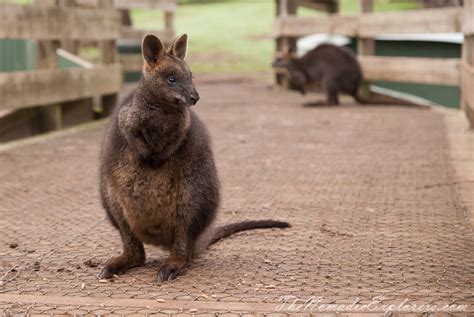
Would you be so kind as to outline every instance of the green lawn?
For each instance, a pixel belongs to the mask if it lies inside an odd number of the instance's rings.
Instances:
[[[177,33],[188,33],[190,40],[188,57],[193,70],[197,72],[258,72],[270,70],[270,65],[274,50],[274,42],[271,36],[272,24],[275,12],[274,0],[242,0],[238,1],[229,1],[201,4],[193,4],[179,5],[176,13],[175,22]],[[163,13],[146,10],[133,10],[132,15],[136,27],[148,29],[162,29],[163,22]],[[420,5],[412,2],[397,2],[385,0],[375,0],[375,11],[399,10],[415,8]],[[346,14],[354,14],[357,9],[357,0],[341,0],[341,13]],[[304,15],[315,14],[313,10],[300,8],[298,15]]]
[[[177,34],[186,33],[190,36],[188,59],[194,72],[256,72],[269,71],[275,45],[271,35],[275,11],[275,0],[226,0],[200,4],[180,4],[176,12],[175,23]],[[164,24],[163,13],[159,11],[134,9],[131,14],[136,28],[161,30]],[[412,9],[420,6],[412,1],[375,0],[375,11],[384,11]],[[357,9],[357,0],[341,0],[341,14],[354,14]],[[298,15],[310,15],[319,14],[313,10],[300,8]],[[32,0],[0,0],[0,2],[29,3]]]
[[[274,45],[271,36],[271,30],[274,13],[273,1],[241,1],[231,2],[182,5],[178,7],[175,20],[177,34],[186,33],[190,36],[188,55],[194,72],[238,72],[261,71],[269,70]],[[134,10],[132,15],[134,23],[138,28],[154,29],[160,29],[163,24],[162,14],[150,11]]]

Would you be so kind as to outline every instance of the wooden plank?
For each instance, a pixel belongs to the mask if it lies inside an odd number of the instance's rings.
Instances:
[[[364,78],[370,80],[377,80],[401,82],[407,82],[428,84],[451,85],[456,86],[460,84],[459,67],[460,59],[424,58],[400,57],[359,56],[358,58],[363,70]]]
[[[356,17],[335,15],[311,17],[298,17],[290,14],[289,16],[276,18],[273,28],[274,36],[277,37],[287,36],[292,37],[299,37],[309,35],[316,33],[322,33],[339,34],[349,36],[356,36],[357,22]]]
[[[150,34],[150,33],[154,34],[160,38],[164,43],[171,43],[174,38],[174,33],[173,29],[166,31],[167,30],[162,31],[154,30],[143,30],[135,29],[132,27],[127,27],[125,26],[121,28],[122,39],[131,39],[139,41],[141,43],[142,40],[146,34]]]
[[[177,5],[175,0],[114,0],[114,5],[116,8],[125,9],[139,8],[150,9],[161,9],[168,12],[175,12]]]
[[[439,8],[437,9],[428,9],[398,12],[366,13],[362,14],[357,17],[351,16],[341,16],[337,15],[310,17],[298,17],[293,15],[277,18],[274,24],[274,34],[276,37],[281,36],[303,36],[318,33],[332,33],[350,36],[358,35],[364,37],[372,37],[379,34],[433,33],[458,32],[461,30],[461,8]],[[463,28],[474,28],[474,23],[465,12]],[[402,19],[403,23],[399,23]]]
[[[470,65],[465,62],[462,62],[460,66],[461,74],[461,91],[462,89],[463,98],[466,102],[466,104],[470,104],[471,108],[473,108],[474,110],[474,88],[473,90],[474,84],[474,67]]]
[[[469,94],[472,89],[468,89],[470,82],[470,77],[466,75],[464,67],[465,68],[474,66],[474,35],[465,35],[462,47],[462,64],[464,65],[461,69],[461,109],[465,109],[467,104],[472,103],[474,104],[474,99],[472,99],[473,95]],[[469,83],[465,83],[466,79]]]
[[[58,104],[53,104],[40,107],[37,108],[37,125],[39,129],[39,132],[46,132],[60,129],[62,125],[62,119],[61,106]],[[58,68],[58,58],[56,51],[60,44],[60,41],[56,40],[38,40],[37,43],[37,51],[36,49],[37,60],[36,65],[37,69],[53,69]],[[58,2],[55,0],[39,1],[41,0],[33,0],[32,5],[42,7],[57,6]]]
[[[58,58],[56,51],[60,44],[59,40],[37,40],[36,61],[36,69],[53,69],[58,68]],[[41,132],[45,132],[60,129],[62,124],[61,107],[57,104],[40,107],[37,110],[38,117],[37,120],[37,125]],[[50,6],[54,6],[58,3],[52,0],[46,1],[33,0],[33,5],[46,8]]]
[[[473,35],[474,33],[474,1],[472,0],[465,0],[464,3],[462,15],[462,32],[466,35]]]
[[[297,0],[276,0],[275,2],[276,14],[277,18],[285,18],[289,15],[296,15],[297,12],[298,2]],[[297,38],[290,36],[277,36],[275,40],[276,51],[281,52],[287,52],[290,50],[296,51],[296,44]],[[275,73],[275,80],[277,84],[289,88],[289,82],[286,76],[281,74]]]
[[[474,0],[465,0],[463,10],[463,23],[464,41],[462,47],[461,83],[461,107],[464,111],[469,121],[471,129],[474,129],[474,92],[473,88],[474,82],[474,8]]]
[[[373,38],[369,38],[367,37],[363,38],[358,36],[357,41],[357,51],[358,55],[375,55],[375,42]],[[373,12],[374,0],[358,0],[358,9],[360,14],[363,14]],[[358,93],[361,97],[366,98],[371,98],[373,94],[370,89],[370,82],[365,79],[359,89]]]
[[[474,84],[474,67],[463,61],[461,64],[461,83],[462,107],[469,121],[471,129],[474,128],[474,88],[473,90]]]
[[[317,10],[330,13],[337,12],[339,6],[339,2],[335,0],[323,1],[325,2],[310,0],[300,0],[299,5],[301,7],[305,7],[310,9]]]
[[[58,39],[79,40],[95,40],[116,39],[121,37],[120,26],[120,15],[118,11],[110,10],[58,7],[36,6],[28,6],[0,3],[0,38],[13,39],[60,40]]]
[[[59,41],[37,41],[36,58],[36,67],[39,69],[58,68],[58,61],[57,50],[60,44]]]
[[[101,54],[101,63],[105,64],[116,63],[118,59],[118,52],[115,40],[106,40],[99,42],[99,47]],[[102,94],[100,97],[100,106],[101,110],[100,115],[104,117],[110,115],[115,107],[117,103],[118,97],[118,93],[115,92],[111,94]],[[114,10],[114,0],[102,0],[97,4],[100,8],[112,11]]]
[[[165,22],[164,29],[166,33],[167,34],[172,36],[173,38],[175,33],[174,28],[174,19],[175,13],[173,12],[165,12]]]
[[[460,32],[461,28],[461,9],[457,8],[444,8],[440,9],[428,9],[398,12],[365,13],[358,16],[345,16],[335,15],[311,17],[299,17],[292,15],[284,17],[280,17],[275,20],[273,28],[275,37],[286,36],[300,37],[316,33],[323,33],[338,34],[348,36],[372,37],[382,34],[436,33]]]
[[[461,32],[461,8],[438,8],[436,9],[428,9],[414,10],[399,12],[388,12],[368,13],[358,16],[358,35],[362,37],[372,37],[381,34],[437,33]]]
[[[121,87],[121,68],[119,64],[112,64],[108,65],[97,65],[92,69],[73,68],[63,69],[50,69],[30,71],[0,73],[0,110],[9,109],[16,109],[50,104],[79,99],[96,95],[117,93]]]
[[[142,54],[121,54],[119,58],[122,66],[122,70],[125,72],[141,72],[143,68],[143,59],[141,55]]]
[[[77,40],[62,39],[61,42],[61,48],[69,53],[77,55],[79,53],[80,47],[80,42]],[[59,6],[64,7],[74,7],[77,5],[76,4],[75,0],[59,0]]]
[[[114,6],[119,9],[131,9],[135,8],[150,9],[160,9],[169,12],[175,11],[177,6],[176,0],[114,0]],[[101,0],[76,0],[76,3],[81,6],[93,7],[97,7],[97,6]]]

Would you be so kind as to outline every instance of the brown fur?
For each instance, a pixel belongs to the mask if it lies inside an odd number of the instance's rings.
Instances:
[[[291,85],[303,94],[306,94],[306,88],[310,86],[322,89],[326,94],[326,100],[304,104],[306,106],[331,105],[339,105],[339,93],[345,93],[351,95],[359,104],[419,106],[411,101],[385,96],[373,96],[369,99],[360,96],[358,93],[363,80],[363,76],[361,68],[354,54],[349,48],[336,46],[331,44],[321,44],[298,59],[292,51],[280,54],[276,57],[272,65],[275,68],[282,68],[286,70]]]
[[[214,220],[219,204],[219,184],[208,133],[204,125],[190,108],[200,98],[193,85],[190,69],[184,61],[187,43],[187,35],[178,38],[166,53],[158,37],[147,34],[142,45],[144,64],[143,75],[135,92],[126,99],[115,111],[105,135],[102,149],[100,174],[102,203],[113,225],[119,230],[123,245],[123,254],[110,259],[100,274],[100,278],[108,278],[131,267],[143,265],[145,258],[143,243],[160,246],[170,251],[170,256],[161,265],[156,279],[161,282],[175,278],[197,252],[197,242]],[[221,238],[242,230],[273,227],[287,227],[288,223],[278,222],[262,222],[231,227],[222,235],[223,230],[217,230]]]
[[[304,95],[306,91],[306,86],[311,85],[321,85],[326,94],[326,99],[325,103],[329,105],[339,105],[339,93],[342,92],[352,95],[359,103],[365,101],[358,97],[358,90],[362,82],[362,73],[361,68],[354,54],[350,49],[329,44],[322,44],[311,50],[299,59],[291,51],[275,59],[272,66],[276,68],[283,68],[287,70],[289,75],[290,83]]]

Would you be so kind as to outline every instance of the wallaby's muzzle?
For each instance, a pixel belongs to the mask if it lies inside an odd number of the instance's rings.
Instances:
[[[192,105],[196,105],[200,98],[200,97],[196,90],[194,90],[194,92],[190,94],[189,98],[190,102]]]

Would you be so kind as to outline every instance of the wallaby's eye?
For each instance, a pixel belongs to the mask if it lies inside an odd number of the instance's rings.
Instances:
[[[176,82],[176,80],[175,76],[171,75],[169,75],[167,80],[169,81],[167,82],[174,83]]]

